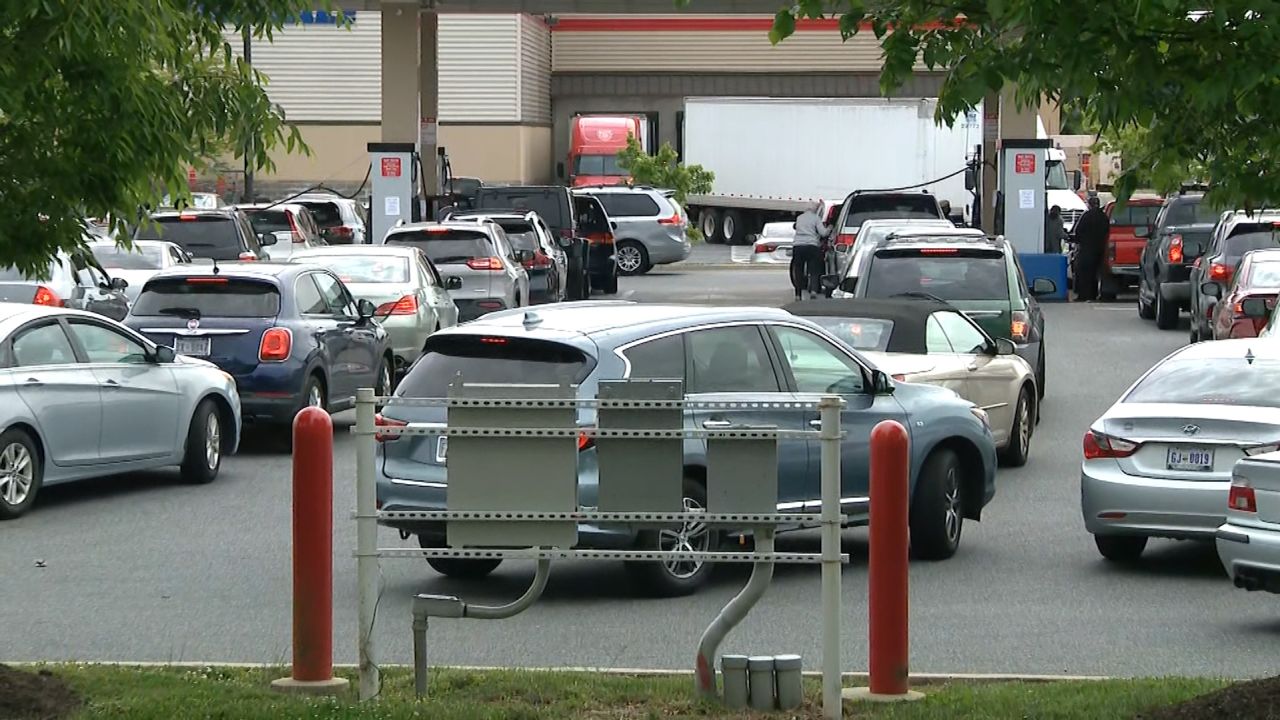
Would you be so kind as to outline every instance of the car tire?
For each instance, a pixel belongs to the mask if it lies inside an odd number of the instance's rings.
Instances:
[[[1101,301],[1108,302],[1115,301],[1118,291],[1118,284],[1115,278],[1104,270],[1100,277],[1099,286],[1099,297]]]
[[[743,216],[741,212],[736,210],[727,210],[724,215],[721,222],[721,233],[727,245],[743,245],[746,241],[746,228]]]
[[[1195,344],[1199,343],[1201,339],[1198,324],[1193,319],[1189,334],[1189,344]]]
[[[1137,303],[1137,311],[1140,319],[1151,320],[1155,318],[1155,312],[1154,308],[1150,302],[1144,302],[1143,297],[1143,293],[1147,286],[1144,280],[1140,280],[1139,285]]]
[[[933,451],[925,461],[920,471],[909,516],[910,536],[910,550],[912,557],[923,560],[943,560],[952,557],[959,547],[963,525],[962,488],[962,473],[958,457],[949,448],[940,448]]]
[[[1093,535],[1095,544],[1099,552],[1106,560],[1116,563],[1127,564],[1135,562],[1140,558],[1148,541],[1148,537],[1132,535]]]
[[[11,428],[0,435],[0,520],[16,519],[26,513],[33,504],[42,485],[43,467],[36,441],[23,429]]]
[[[1037,418],[1046,392],[1047,377],[1045,356],[1046,357],[1045,343],[1042,341],[1035,371],[1035,376],[1037,387]]]
[[[186,440],[181,472],[183,480],[196,484],[206,484],[212,482],[218,476],[224,448],[221,417],[213,400],[205,399],[197,407],[192,417]]]
[[[617,259],[618,275],[631,276],[646,274],[652,267],[647,250],[642,243],[632,240],[625,240],[618,243],[615,252]]]
[[[1157,288],[1154,313],[1157,328],[1164,330],[1175,329],[1178,321],[1179,312],[1177,306],[1166,302]]]
[[[1022,467],[1027,463],[1029,456],[1029,449],[1035,423],[1034,416],[1034,403],[1029,388],[1025,387],[1020,392],[1014,411],[1014,419],[1008,443],[1001,452],[999,459],[1002,465],[1009,467]]]
[[[721,232],[721,228],[720,215],[718,211],[712,208],[703,208],[699,213],[699,228],[703,235],[705,242],[709,244],[721,244],[725,242],[725,239]]]
[[[394,392],[395,386],[394,372],[392,370],[392,365],[388,360],[386,356],[382,356],[375,377],[374,394],[381,397],[390,395]],[[383,406],[378,406],[379,411]]]
[[[655,597],[673,597],[693,594],[706,583],[712,571],[712,564],[708,562],[666,561],[627,561],[624,567],[641,593]],[[719,534],[706,523],[686,523],[678,529],[668,527],[661,530],[646,530],[638,533],[636,544],[638,550],[668,550],[686,546],[698,550],[717,550],[719,545]],[[684,506],[687,511],[706,508],[706,492],[702,482],[686,477],[683,484]]]
[[[593,286],[599,288],[602,294],[613,295],[618,292],[618,274],[611,274],[613,275],[599,276],[593,280]]]

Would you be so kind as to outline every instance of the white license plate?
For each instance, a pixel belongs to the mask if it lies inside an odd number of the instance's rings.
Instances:
[[[1170,447],[1167,454],[1167,468],[1171,470],[1194,471],[1205,472],[1213,470],[1214,462],[1214,453],[1212,449],[1188,447]]]
[[[176,337],[174,349],[177,354],[193,356],[209,356],[211,348],[211,338],[205,337]]]
[[[436,461],[441,463],[446,462],[448,446],[448,436],[442,436],[444,435],[438,437],[437,441],[436,456]]]

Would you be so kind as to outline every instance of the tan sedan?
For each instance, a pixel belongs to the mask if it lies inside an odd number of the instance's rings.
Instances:
[[[1032,366],[1016,354],[1013,343],[1003,339],[994,340],[964,314],[947,303],[928,298],[904,297],[885,300],[855,299],[797,302],[784,308],[791,313],[817,322],[897,380],[947,387],[987,412],[992,432],[1003,465],[1022,466],[1028,460],[1030,441],[1038,419],[1037,394]]]

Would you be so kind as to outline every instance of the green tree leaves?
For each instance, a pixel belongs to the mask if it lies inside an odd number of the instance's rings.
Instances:
[[[656,155],[646,154],[634,136],[628,136],[628,146],[617,154],[619,166],[629,172],[634,183],[673,191],[676,200],[683,205],[689,195],[707,194],[711,191],[715,174],[699,165],[683,165],[678,162],[678,154],[669,143],[664,143]]]

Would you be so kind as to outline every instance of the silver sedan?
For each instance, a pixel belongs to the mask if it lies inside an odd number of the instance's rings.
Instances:
[[[1083,519],[1102,556],[1118,563],[1137,560],[1151,537],[1212,540],[1224,521],[1233,467],[1240,459],[1276,450],[1280,435],[1280,398],[1274,390],[1280,377],[1280,344],[1273,340],[1241,339],[1194,344],[1178,350],[1153,367],[1089,428],[1084,436],[1081,490]]]
[[[199,484],[215,480],[223,457],[237,449],[241,425],[240,400],[232,378],[208,362],[174,355],[171,348],[158,346],[117,323],[87,311],[0,302],[0,519],[16,518],[30,509],[41,487],[80,479],[179,465],[183,479]]]

